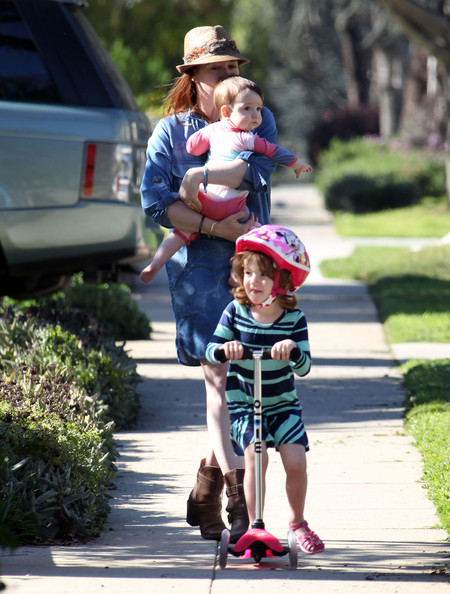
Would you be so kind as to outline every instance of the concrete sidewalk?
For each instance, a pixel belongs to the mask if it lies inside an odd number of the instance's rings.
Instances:
[[[343,256],[351,252],[354,242],[337,238],[314,187],[301,184],[273,190],[273,222],[291,226],[305,242],[314,268],[299,298],[308,320],[314,365],[310,375],[297,381],[311,446],[308,456],[309,480],[306,516],[311,526],[326,543],[325,553],[314,556],[299,555],[299,569],[290,571],[287,557],[267,561],[257,568],[251,562],[229,557],[227,570],[219,570],[215,543],[200,539],[199,531],[185,524],[185,506],[199,462],[206,449],[204,389],[200,369],[180,366],[175,357],[173,319],[165,274],[161,273],[151,287],[139,286],[133,296],[153,321],[153,340],[127,343],[144,381],[141,385],[143,408],[136,430],[117,434],[121,455],[108,529],[96,541],[85,546],[20,548],[14,555],[3,555],[1,561],[8,594],[100,594],[183,593],[228,594],[232,588],[242,593],[303,592],[318,594],[358,592],[392,594],[412,594],[423,591],[449,594],[450,548],[421,482],[422,468],[420,456],[402,427],[403,389],[392,351],[385,344],[382,329],[364,284],[322,279],[317,266],[322,258]],[[271,452],[265,514],[266,528],[285,543],[287,507],[284,489],[284,473],[278,455]]]

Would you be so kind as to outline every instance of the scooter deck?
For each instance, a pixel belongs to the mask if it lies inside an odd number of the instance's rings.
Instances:
[[[229,552],[236,557],[253,557],[258,561],[264,557],[274,557],[286,555],[290,550],[285,547],[283,547],[277,538],[267,531],[263,529],[249,529],[236,543],[233,547],[229,547]]]

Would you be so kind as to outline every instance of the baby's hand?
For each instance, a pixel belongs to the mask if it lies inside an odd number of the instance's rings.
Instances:
[[[291,352],[297,345],[293,340],[289,339],[285,339],[276,343],[272,346],[271,355],[272,359],[285,361],[289,360]]]
[[[303,173],[307,173],[312,172],[312,167],[309,165],[304,163],[299,160],[292,167],[295,173],[297,180]]]
[[[241,359],[244,353],[244,349],[241,343],[237,341],[231,341],[224,344],[222,348],[225,354],[226,358],[230,360],[234,360]]]

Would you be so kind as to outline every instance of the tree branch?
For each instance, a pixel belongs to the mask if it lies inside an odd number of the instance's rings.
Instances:
[[[376,0],[382,7],[393,16],[404,30],[406,34],[432,54],[442,63],[448,72],[450,72],[450,20],[444,14],[433,11],[410,0]]]

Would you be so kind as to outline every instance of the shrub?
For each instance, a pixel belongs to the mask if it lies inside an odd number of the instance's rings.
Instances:
[[[360,175],[349,175],[329,186],[326,195],[326,205],[329,210],[349,212],[356,214],[368,213],[393,208],[409,206],[417,202],[419,197],[416,187],[412,184],[397,182],[389,177],[381,178],[367,177]]]
[[[61,541],[84,539],[98,534],[109,512],[108,489],[115,472],[114,457],[111,451],[112,424],[100,428],[84,418],[81,422],[69,422],[54,412],[42,411],[41,403],[37,404],[25,398],[17,406],[1,398],[0,405],[0,457],[3,461],[0,496],[4,510],[3,523],[22,543],[28,542]]]
[[[345,143],[334,138],[327,150],[322,153],[320,161],[320,168],[314,179],[324,195],[327,208],[333,211],[344,211],[356,213],[374,212],[390,208],[397,208],[412,205],[425,195],[433,195],[445,192],[445,168],[443,160],[428,154],[415,152],[406,152],[364,139],[356,139]]]
[[[58,327],[38,326],[32,319],[22,322],[9,311],[6,319],[0,319],[0,455],[2,479],[0,483],[0,508],[4,525],[21,543],[88,538],[97,535],[108,513],[108,488],[116,470],[112,462],[117,458],[112,433],[114,423],[107,421],[108,408],[101,399],[100,393],[89,394],[83,384],[88,376],[89,350],[84,352],[79,339]]]
[[[99,533],[108,514],[108,491],[116,471],[114,464],[117,455],[113,438],[113,427],[125,428],[134,425],[140,406],[136,385],[139,380],[135,362],[127,356],[122,345],[117,345],[114,338],[125,338],[125,327],[130,328],[133,338],[138,331],[148,337],[150,325],[147,318],[136,311],[127,289],[116,287],[112,290],[85,285],[77,293],[77,280],[67,301],[63,293],[38,302],[15,303],[4,299],[5,307],[0,306],[0,527],[0,546],[12,546],[18,543],[62,542],[91,538]],[[72,296],[75,302],[81,293],[85,303],[91,303],[100,294],[95,310],[103,325],[87,311],[70,306]],[[114,307],[108,305],[108,297],[114,297]]]
[[[102,411],[106,420],[113,420],[118,429],[128,428],[134,425],[140,408],[140,398],[136,388],[140,379],[136,370],[136,364],[126,353],[123,346],[117,345],[111,340],[105,340],[80,323],[79,330],[81,338],[58,325],[49,325],[47,319],[57,320],[58,311],[47,304],[43,315],[32,306],[33,318],[26,308],[21,310],[19,316],[15,317],[14,309],[10,306],[5,313],[7,319],[0,320],[0,368],[14,380],[30,386],[30,390],[51,371],[66,383],[83,389],[91,400],[96,411]],[[51,389],[52,383],[47,381],[45,390],[40,397],[45,397]],[[35,371],[35,381],[28,380],[27,369]],[[77,317],[73,315],[68,318],[73,323]],[[81,320],[86,321],[82,313]]]
[[[317,121],[307,135],[310,159],[314,164],[318,163],[321,152],[327,148],[333,138],[337,138],[346,141],[358,136],[379,135],[379,120],[378,111],[372,108],[365,106],[358,107],[348,107],[332,111],[325,112],[321,119]]]
[[[107,283],[101,284],[83,282],[82,277],[78,274],[73,280],[70,286],[66,289],[63,297],[66,307],[82,309],[91,314],[103,327],[106,333],[118,340],[128,340],[149,339],[151,334],[151,325],[147,317],[130,297],[131,291],[125,284],[112,284]]]

